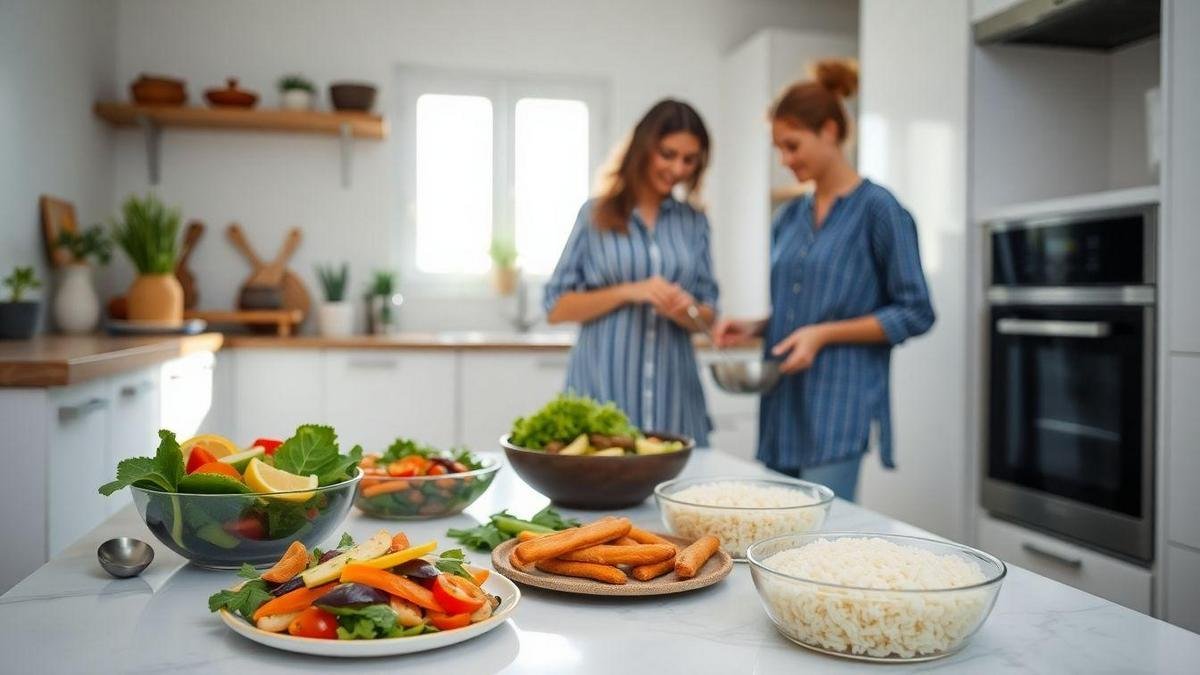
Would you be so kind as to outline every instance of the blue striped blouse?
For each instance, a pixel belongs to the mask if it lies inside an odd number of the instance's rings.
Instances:
[[[706,446],[711,428],[690,335],[671,320],[656,314],[651,306],[630,304],[583,324],[569,360],[566,389],[602,401],[613,401],[642,429],[683,434],[695,438],[698,446]],[[627,234],[602,231],[593,226],[591,199],[583,205],[557,266],[545,288],[544,307],[548,313],[565,292],[594,290],[620,283],[639,281],[657,275],[680,285],[701,303],[716,307],[718,289],[713,275],[709,244],[710,230],[706,215],[670,197],[662,202],[654,227],[648,229],[636,211],[631,217]]]
[[[888,190],[865,179],[851,193],[835,201],[820,229],[814,226],[812,196],[799,197],[780,208],[772,226],[770,287],[772,311],[764,336],[767,350],[801,326],[873,315],[881,322],[889,344],[869,345],[833,344],[822,349],[809,369],[786,377],[761,401],[758,458],[772,468],[795,475],[799,470],[853,458],[866,452],[872,423],[878,424],[882,464],[893,467],[889,385],[890,349],[908,338],[928,331],[935,319],[920,261],[915,221]]]

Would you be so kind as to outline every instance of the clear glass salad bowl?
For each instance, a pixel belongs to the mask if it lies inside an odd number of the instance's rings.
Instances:
[[[987,553],[951,542],[909,536],[852,532],[828,532],[786,535],[757,542],[747,551],[753,580],[763,606],[781,634],[800,645],[819,652],[866,661],[889,662],[927,661],[956,653],[979,630],[991,612],[1007,571],[1004,563]],[[851,562],[833,554],[827,544],[849,539],[857,546]],[[815,549],[799,568],[818,572],[799,572],[797,558],[782,554],[816,543],[826,548]],[[902,574],[886,569],[889,556],[906,555],[904,562],[897,560],[895,567],[905,567]],[[872,580],[838,584],[812,577],[862,578]],[[888,578],[889,588],[879,587],[881,578]],[[911,558],[914,548],[920,561]]]
[[[246,562],[259,567],[274,564],[293,541],[300,540],[307,548],[319,544],[336,533],[347,515],[362,475],[361,469],[354,477],[345,481],[313,489],[270,493],[222,494],[171,493],[135,486],[130,487],[136,509],[152,533],[167,547],[198,566],[216,569],[236,569]]]
[[[459,473],[405,477],[381,476],[372,475],[363,478],[355,498],[355,505],[366,514],[374,517],[404,520],[421,520],[453,515],[460,513],[483,494],[490,486],[501,466],[499,461],[489,457],[481,460],[483,466],[479,469]]]

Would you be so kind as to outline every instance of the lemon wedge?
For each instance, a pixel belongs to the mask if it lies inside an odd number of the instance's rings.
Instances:
[[[215,434],[202,434],[184,441],[180,446],[185,464],[193,448],[200,447],[207,451],[216,459],[231,455],[242,451],[238,445],[229,439]]]
[[[273,498],[295,502],[305,502],[314,496],[315,492],[296,492],[302,490],[312,490],[318,487],[318,479],[316,475],[301,476],[268,465],[257,458],[252,458],[249,463],[244,473],[245,482],[254,492],[269,493],[287,493],[278,495]]]

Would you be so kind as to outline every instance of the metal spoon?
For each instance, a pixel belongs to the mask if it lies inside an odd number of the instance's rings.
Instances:
[[[119,537],[107,541],[100,545],[97,551],[98,562],[104,570],[114,577],[123,578],[137,576],[151,563],[154,557],[153,548],[148,544],[138,539],[130,537]]]
[[[704,322],[698,308],[695,304],[690,304],[686,311],[688,315],[699,328],[708,336],[712,347],[726,363],[732,364],[733,360],[727,352],[718,345],[717,341],[710,325]]]

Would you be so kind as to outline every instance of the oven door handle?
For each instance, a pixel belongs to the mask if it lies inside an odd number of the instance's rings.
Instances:
[[[996,329],[998,333],[1006,335],[1062,337],[1095,339],[1108,337],[1112,331],[1112,325],[1107,322],[1037,320],[1010,318],[1001,318],[996,323]]]

